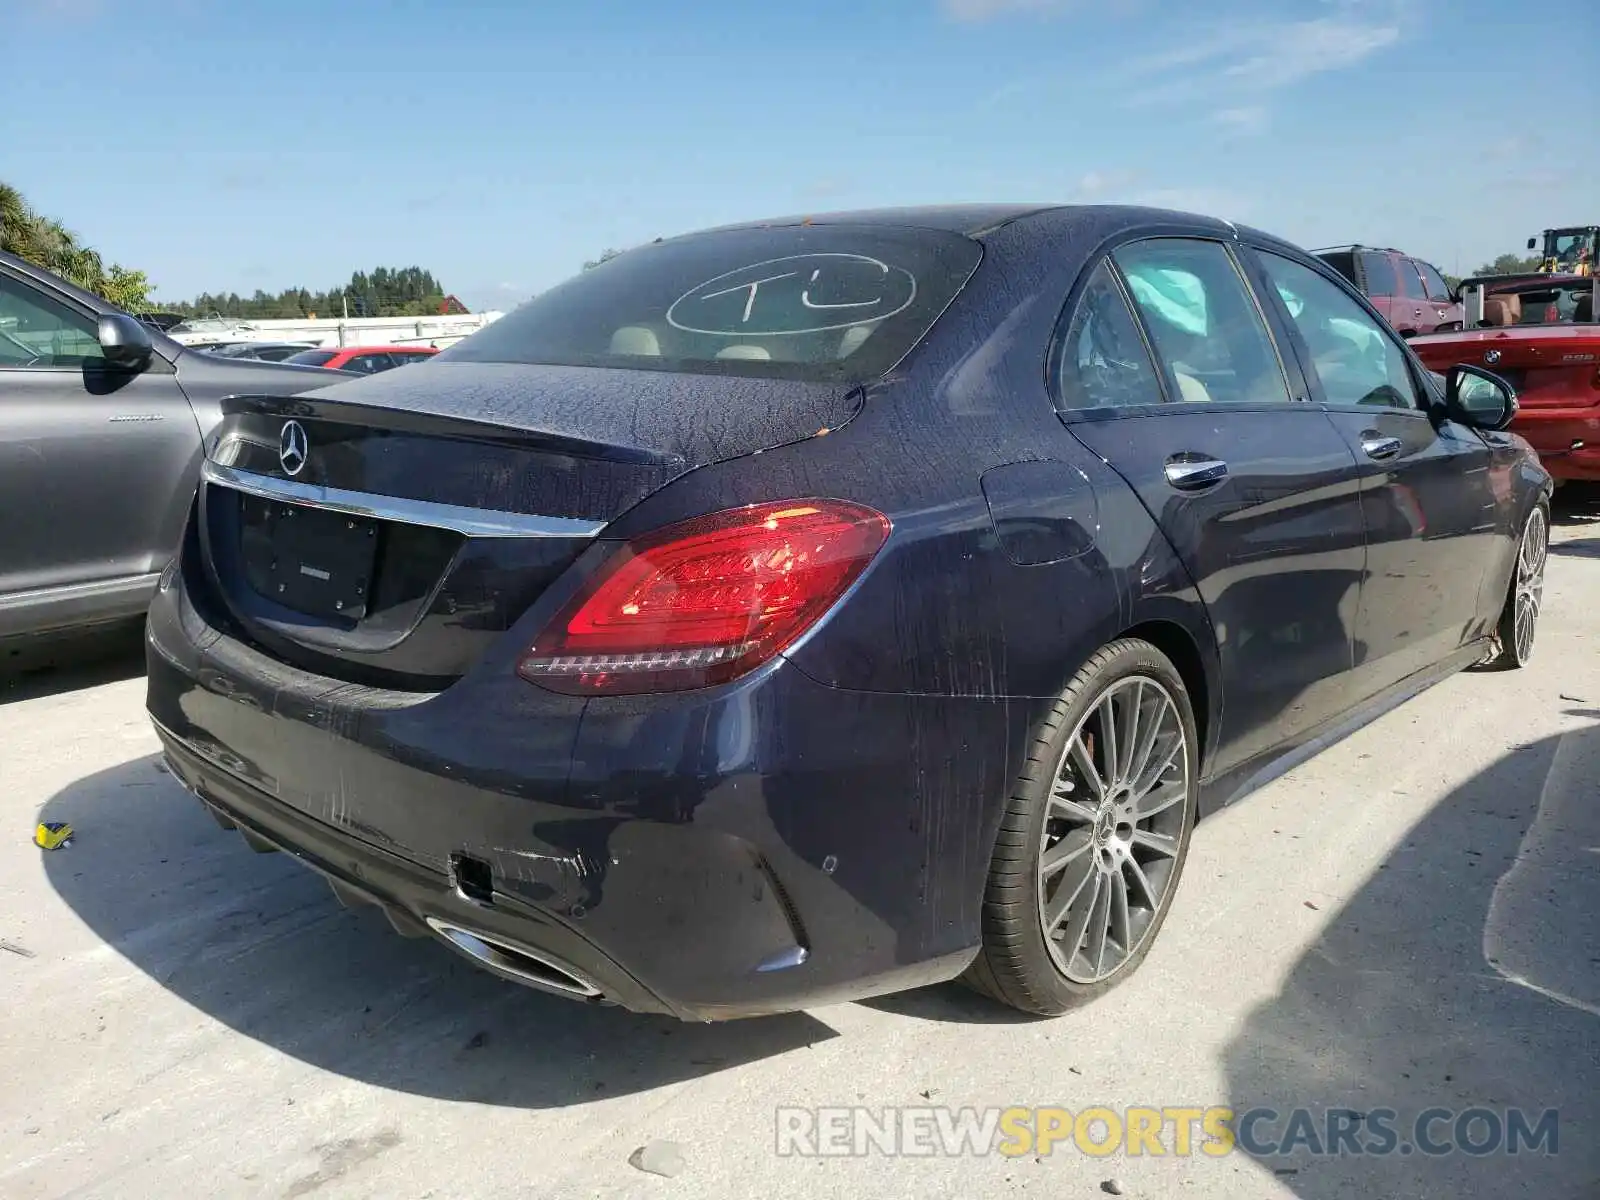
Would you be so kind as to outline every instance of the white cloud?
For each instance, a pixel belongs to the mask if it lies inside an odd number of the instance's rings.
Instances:
[[[1225,108],[1214,113],[1212,119],[1217,124],[1241,134],[1256,134],[1264,131],[1268,125],[1269,117],[1266,107],[1261,105],[1246,105],[1237,107]]]
[[[1108,171],[1091,170],[1080,179],[1073,191],[1074,199],[1085,202],[1108,201],[1124,193],[1141,179],[1141,173],[1135,170],[1113,169]]]
[[[942,0],[942,8],[949,17],[959,21],[980,22],[1018,14],[1045,15],[1063,11],[1072,6],[1073,0]]]
[[[1265,113],[1259,104],[1244,103],[1244,98],[1282,90],[1318,74],[1347,69],[1399,43],[1403,35],[1400,7],[1392,7],[1379,16],[1369,16],[1367,4],[1347,3],[1339,6],[1338,15],[1295,21],[1269,21],[1222,27],[1188,42],[1125,64],[1121,75],[1132,82],[1133,102],[1143,104],[1176,101],[1220,94],[1242,99],[1222,112],[1251,115],[1240,118],[1247,124]]]
[[[1249,217],[1252,205],[1243,197],[1226,189],[1203,187],[1173,187],[1146,190],[1131,197],[1129,203],[1146,206],[1194,213],[1229,220],[1243,220]]]
[[[1048,17],[1091,7],[1088,0],[940,0],[940,5],[947,17],[960,22],[977,23],[1017,16]],[[1116,15],[1124,15],[1143,7],[1145,0],[1094,0],[1092,7],[1099,12],[1109,10]]]

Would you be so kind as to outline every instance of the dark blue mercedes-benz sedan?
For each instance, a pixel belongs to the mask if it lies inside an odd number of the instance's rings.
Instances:
[[[256,849],[286,849],[326,876],[341,900],[379,905],[402,933],[437,937],[503,976],[550,991],[703,1021],[786,1010],[957,978],[1030,1013],[1059,1014],[1122,981],[1148,953],[1172,902],[1197,819],[1454,668],[1528,660],[1542,596],[1551,481],[1525,443],[1505,432],[1515,393],[1476,367],[1432,376],[1356,290],[1320,261],[1270,236],[1199,216],[1121,207],[967,207],[836,214],[718,229],[638,247],[548,292],[425,364],[292,397],[235,398],[212,437],[180,558],[165,573],[149,622],[149,707],[175,775]]]

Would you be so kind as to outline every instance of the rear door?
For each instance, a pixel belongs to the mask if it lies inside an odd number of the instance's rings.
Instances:
[[[137,579],[158,573],[173,553],[200,460],[200,432],[171,366],[158,356],[138,375],[107,369],[98,342],[96,314],[26,278],[0,270],[0,547],[0,597],[11,596],[14,622],[21,623],[19,594]]]
[[[1400,284],[1393,257],[1389,253],[1381,251],[1362,251],[1357,255],[1361,267],[1362,289],[1373,305],[1385,319],[1397,328],[1401,312]]]
[[[1391,312],[1390,323],[1403,336],[1411,336],[1429,331],[1440,322],[1432,314],[1432,309],[1423,280],[1413,260],[1399,257],[1394,261],[1399,282],[1400,291]]]
[[[1411,262],[1420,275],[1429,302],[1425,312],[1429,325],[1421,332],[1434,332],[1444,329],[1459,328],[1463,319],[1462,306],[1452,298],[1451,290],[1439,271],[1429,264],[1417,259]]]
[[[1218,640],[1226,699],[1216,769],[1226,770],[1311,729],[1344,707],[1364,549],[1355,460],[1346,444],[1316,405],[1300,401],[1297,367],[1287,372],[1230,250],[1223,242],[1196,238],[1157,238],[1125,244],[1099,267],[1079,302],[1061,354],[1061,404],[1073,432],[1135,488],[1179,555],[1207,605]]]
[[[1367,570],[1356,627],[1357,681],[1364,693],[1376,692],[1442,660],[1481,632],[1485,602],[1480,593],[1493,560],[1498,507],[1490,477],[1491,451],[1477,432],[1430,413],[1430,398],[1403,345],[1331,274],[1263,248],[1255,252],[1273,304],[1279,305],[1313,391],[1360,464],[1362,505],[1367,533]]]

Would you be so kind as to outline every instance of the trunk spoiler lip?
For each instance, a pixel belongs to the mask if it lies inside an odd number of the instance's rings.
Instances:
[[[359,425],[384,431],[491,443],[522,449],[536,449],[578,458],[600,459],[623,464],[684,469],[689,465],[681,455],[618,442],[590,438],[552,430],[529,429],[466,416],[442,415],[413,410],[301,395],[238,394],[221,400],[223,417],[245,415],[327,421],[333,423]],[[207,460],[213,460],[230,435],[224,435],[207,447]]]
[[[202,480],[209,486],[218,486],[269,500],[278,500],[359,517],[449,530],[468,537],[593,539],[610,522],[600,520],[543,516],[481,509],[346,490],[268,476],[221,465],[209,458],[201,465]]]

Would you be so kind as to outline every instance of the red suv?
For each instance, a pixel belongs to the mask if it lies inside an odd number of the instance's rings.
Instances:
[[[1465,312],[1441,274],[1433,265],[1397,250],[1356,245],[1318,250],[1315,254],[1359,288],[1398,333],[1405,337],[1461,329]]]

